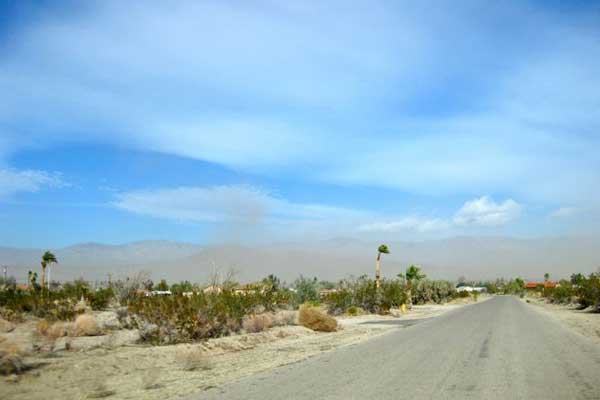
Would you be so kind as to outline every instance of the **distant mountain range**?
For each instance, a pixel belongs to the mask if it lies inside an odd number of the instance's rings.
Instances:
[[[155,280],[163,278],[172,281],[185,279],[197,282],[205,282],[215,267],[223,273],[233,268],[239,281],[252,281],[272,273],[289,282],[300,275],[317,276],[322,279],[336,280],[350,275],[373,274],[377,243],[341,238],[326,241],[307,243],[279,243],[268,246],[218,245],[201,246],[194,244],[165,241],[146,241],[117,245],[86,243],[53,250],[60,263],[52,269],[52,278],[62,280],[81,277],[90,280],[106,280],[109,273],[116,279],[141,270],[148,271]],[[521,276],[527,279],[541,279],[546,271],[555,279],[566,277],[575,272],[590,273],[600,268],[600,239],[588,237],[558,237],[534,239],[518,239],[502,237],[456,237],[447,239],[416,242],[388,242],[392,254],[383,256],[382,267],[384,275],[393,276],[402,271],[411,263],[420,264],[430,278],[457,279],[460,275],[472,279],[488,279]],[[14,276],[20,281],[25,281],[28,270],[40,271],[39,261],[44,249],[25,249],[0,247],[0,265],[9,265],[9,275]]]

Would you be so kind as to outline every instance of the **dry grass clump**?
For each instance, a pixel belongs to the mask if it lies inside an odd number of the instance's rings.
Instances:
[[[299,324],[315,331],[328,332],[333,332],[337,330],[337,320],[321,310],[317,308],[304,305],[299,308],[299,314],[298,318]]]
[[[100,328],[94,316],[89,314],[82,314],[77,317],[75,321],[75,330],[76,336],[96,336],[102,333]]]
[[[42,335],[46,335],[50,326],[49,322],[47,320],[43,319],[39,321],[38,321],[36,325],[36,329],[38,333]]]
[[[176,362],[180,365],[182,369],[187,371],[202,370],[210,370],[213,366],[208,354],[205,350],[200,347],[196,346],[187,346],[181,349],[176,352]]]
[[[76,331],[74,323],[68,322],[62,322],[58,321],[60,322],[56,322],[47,328],[45,334],[50,338],[55,339],[66,336],[74,336]]]
[[[247,332],[254,333],[261,332],[273,326],[273,320],[270,314],[260,314],[258,315],[248,316],[244,317],[242,324],[243,329]]]
[[[297,325],[298,315],[298,311],[284,310],[280,310],[273,315],[273,326],[278,326]]]

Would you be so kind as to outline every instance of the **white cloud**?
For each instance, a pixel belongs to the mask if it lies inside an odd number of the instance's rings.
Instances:
[[[555,15],[550,8],[515,1],[494,5],[493,14],[470,2],[454,4],[355,2],[349,8],[342,2],[296,5],[271,3],[233,7],[223,1],[181,2],[175,7],[149,1],[142,6],[129,2],[103,1],[88,3],[84,10],[48,14],[14,31],[0,58],[0,125],[15,127],[15,132],[0,132],[0,154],[32,146],[50,146],[67,142],[99,142],[205,160],[247,172],[337,183],[396,188],[411,193],[473,196],[482,193],[506,193],[519,198],[560,201],[575,205],[598,196],[600,181],[598,146],[600,88],[598,26],[583,15]],[[510,30],[495,23],[497,18],[511,22]]]
[[[462,226],[498,227],[503,226],[519,217],[521,213],[522,206],[510,198],[501,203],[497,203],[487,196],[483,196],[480,198],[467,201],[455,215],[453,220],[456,225]]]
[[[570,217],[576,214],[577,210],[576,208],[572,207],[562,207],[552,212],[549,216],[553,218],[563,218]]]
[[[46,188],[52,188],[63,187],[68,184],[62,180],[60,173],[50,173],[45,171],[33,170],[0,169],[0,198],[5,198],[20,192],[37,192]]]
[[[347,209],[315,204],[292,203],[249,185],[231,185],[229,186],[195,187],[183,187],[172,189],[162,189],[121,193],[117,195],[117,200],[112,204],[117,208],[134,213],[173,220],[200,222],[213,222],[232,221],[251,224],[262,222],[267,219],[316,221],[349,218],[355,219],[365,216],[363,212]]]
[[[290,239],[305,238],[312,239],[359,235],[373,235],[385,233],[405,234],[412,233],[437,236],[448,232],[452,224],[442,219],[407,216],[384,220],[382,215],[369,211],[317,204],[292,202],[261,189],[248,185],[231,185],[229,186],[185,187],[128,192],[117,194],[113,206],[121,210],[142,215],[182,222],[209,223],[229,237],[236,235],[244,240],[260,238]]]
[[[409,231],[421,233],[436,232],[444,231],[449,229],[450,225],[447,221],[440,219],[432,219],[413,216],[411,216],[392,221],[369,223],[359,226],[357,230],[360,232],[380,232],[385,233],[404,232]]]

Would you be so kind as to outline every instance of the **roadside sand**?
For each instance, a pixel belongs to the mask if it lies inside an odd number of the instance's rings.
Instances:
[[[334,333],[317,333],[300,326],[289,326],[271,329],[265,332],[239,335],[209,340],[205,343],[164,346],[151,346],[141,345],[122,347],[115,349],[98,349],[78,352],[68,351],[42,354],[27,358],[27,363],[40,364],[37,368],[21,376],[17,382],[4,381],[0,386],[0,399],[74,399],[107,397],[111,399],[162,399],[179,397],[287,364],[297,362],[306,358],[344,346],[358,343],[400,328],[412,325],[421,319],[434,317],[465,305],[464,302],[456,304],[415,306],[412,311],[400,317],[370,315],[337,318],[341,329]],[[200,367],[187,371],[183,366],[182,354],[200,353],[200,359],[195,359]]]
[[[523,300],[534,306],[536,310],[549,316],[559,321],[576,332],[591,339],[595,342],[600,345],[600,314],[591,312],[587,310],[578,310],[576,306],[568,305],[562,305],[546,303],[543,299],[535,298],[525,298]]]

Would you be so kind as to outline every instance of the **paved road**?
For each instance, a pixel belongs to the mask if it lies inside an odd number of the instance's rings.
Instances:
[[[191,399],[396,399],[562,399],[600,399],[600,347],[572,332],[548,317],[537,312],[533,307],[511,296],[498,296],[488,301],[465,307],[358,345],[348,347],[267,373],[256,375],[233,384],[209,390],[191,397]]]

